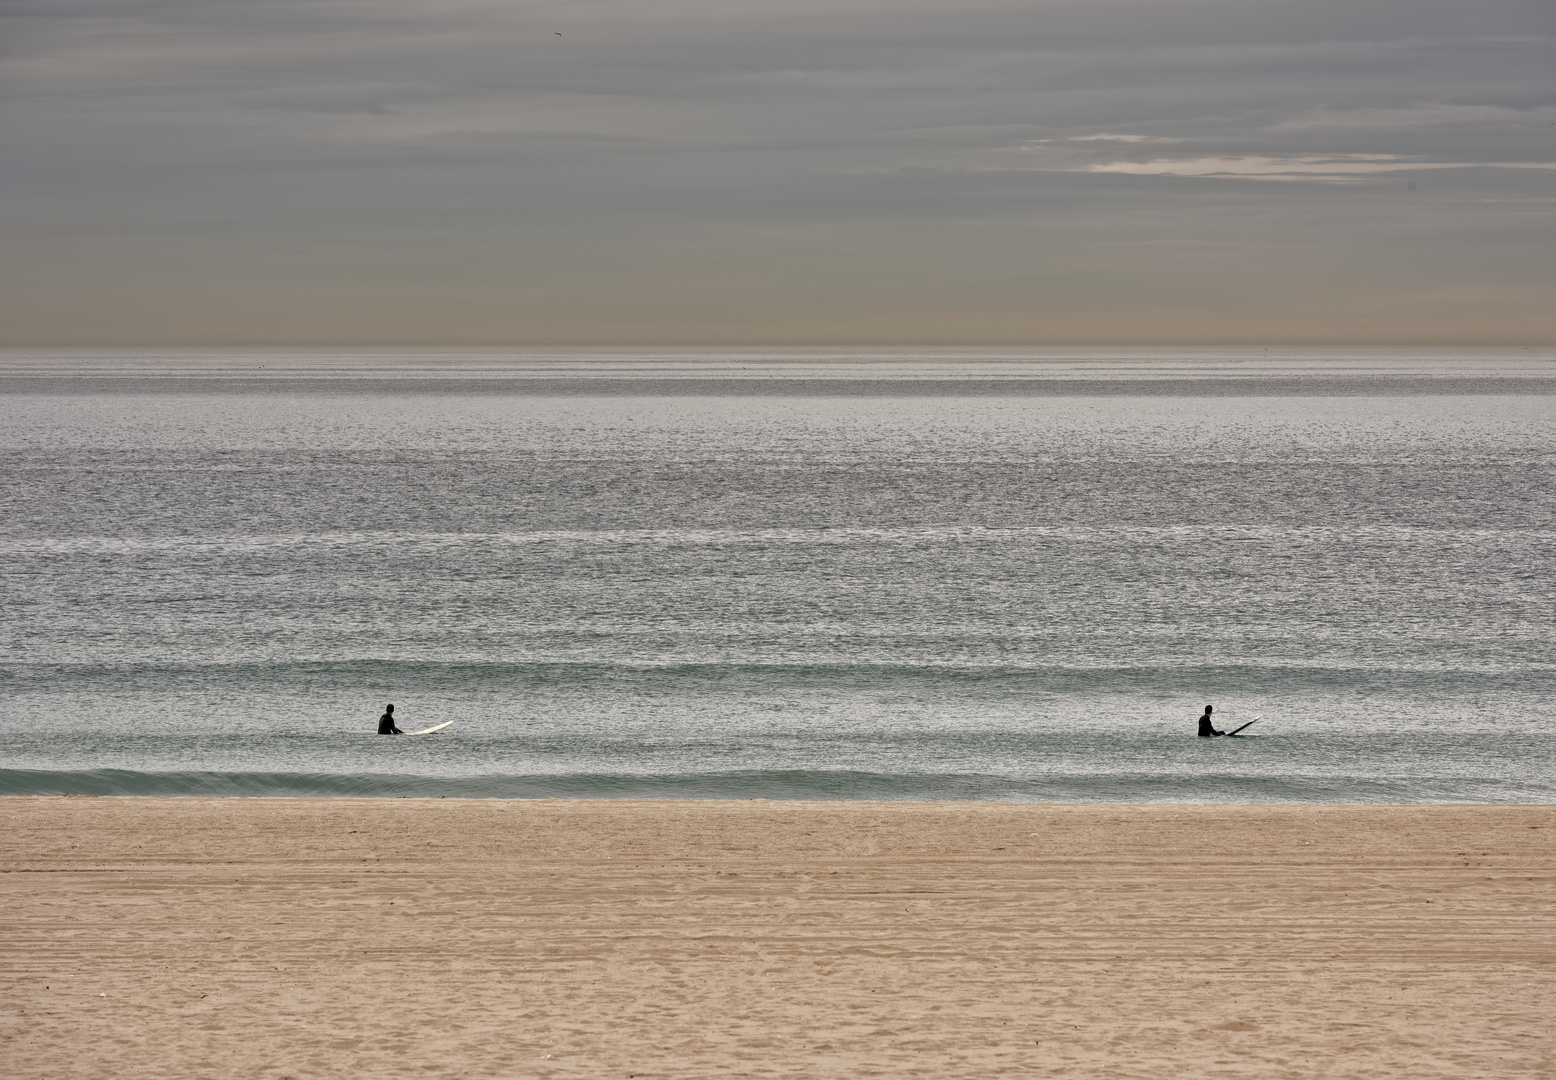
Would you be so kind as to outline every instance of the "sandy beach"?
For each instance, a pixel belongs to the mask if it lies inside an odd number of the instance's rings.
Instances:
[[[981,1077],[1010,1074],[1085,1077],[1551,1077],[1556,1061],[1556,806],[1076,805],[564,801],[6,798],[0,853],[0,1071],[9,1077]]]

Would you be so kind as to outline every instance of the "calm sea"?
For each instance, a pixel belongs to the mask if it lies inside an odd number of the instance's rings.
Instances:
[[[1550,350],[1249,350],[918,352],[6,353],[0,356],[0,793],[458,795],[493,796],[1392,802],[1556,801],[1556,359]],[[1226,726],[1262,716],[1245,739],[1196,739],[1194,721],[1207,702]],[[455,721],[437,736],[379,738],[375,721],[391,700],[404,729]]]

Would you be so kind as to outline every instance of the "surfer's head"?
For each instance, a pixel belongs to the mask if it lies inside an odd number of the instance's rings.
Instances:
[[[386,712],[391,714],[394,710],[393,704],[387,704],[386,707]]]
[[[1205,711],[1206,715],[1212,714],[1213,710],[1213,706],[1207,704],[1205,707]],[[392,705],[391,707],[390,707],[392,712]]]

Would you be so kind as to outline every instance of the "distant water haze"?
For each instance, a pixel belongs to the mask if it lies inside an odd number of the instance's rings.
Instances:
[[[0,544],[8,613],[0,628],[7,707],[0,721],[0,791],[1386,802],[1549,801],[1556,796],[1556,610],[1556,359],[1534,350],[1272,350],[1257,350],[300,352],[10,351],[0,358]],[[1196,739],[1195,718],[1208,702],[1225,728],[1262,715],[1247,739]],[[436,737],[379,738],[375,719],[390,700],[404,729],[456,722]]]
[[[77,390],[94,388],[71,380],[122,378],[121,389],[159,392],[175,387],[169,380],[195,379],[188,389],[216,390],[232,379],[296,380],[326,388],[332,379],[415,380],[422,384],[522,380],[515,388],[534,390],[544,380],[629,380],[621,389],[637,390],[661,380],[679,380],[683,390],[697,392],[699,380],[880,381],[879,392],[900,393],[902,381],[923,380],[945,383],[1010,380],[1030,381],[1029,392],[1072,392],[1052,382],[1099,381],[1103,382],[1258,379],[1262,391],[1285,379],[1302,379],[1308,392],[1333,392],[1327,381],[1392,379],[1383,392],[1434,388],[1421,380],[1437,381],[1436,392],[1463,386],[1463,380],[1506,379],[1556,380],[1556,347],[1276,347],[1243,345],[1214,347],[1066,346],[986,348],[586,348],[302,349],[184,348],[0,348],[0,387],[16,390],[27,377],[51,380],[40,388]],[[761,387],[732,385],[735,392],[755,393]]]

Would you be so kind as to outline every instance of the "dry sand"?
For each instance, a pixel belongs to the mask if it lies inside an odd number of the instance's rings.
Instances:
[[[1556,807],[1205,806],[556,801],[12,798],[0,800],[0,1073],[7,1077],[990,1077],[1553,1077],[1556,1063]]]

